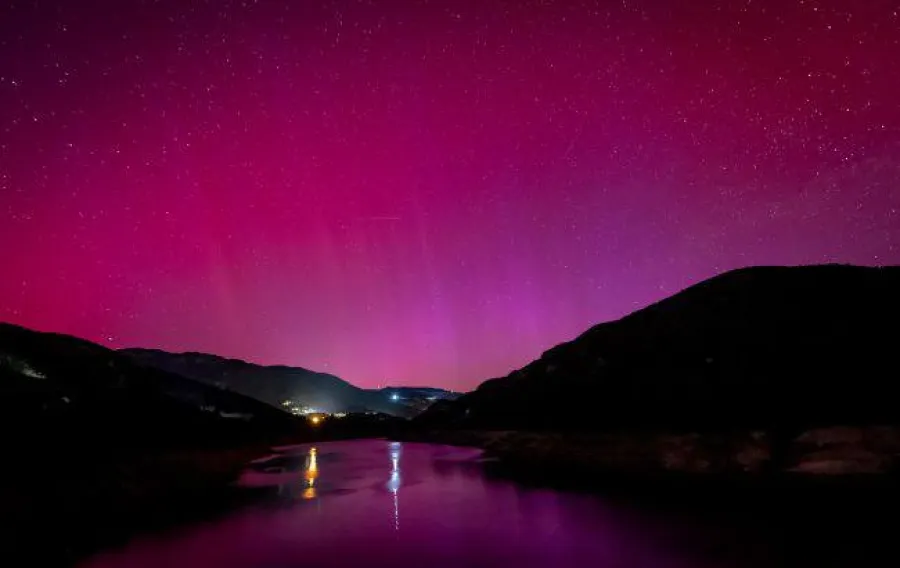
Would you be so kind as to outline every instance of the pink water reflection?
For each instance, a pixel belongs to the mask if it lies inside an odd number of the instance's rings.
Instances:
[[[379,566],[408,568],[433,567],[641,567],[671,568],[734,565],[699,555],[688,541],[697,535],[668,521],[650,519],[589,495],[523,487],[512,481],[485,476],[478,451],[450,447],[380,441],[351,441],[290,448],[285,456],[254,465],[241,482],[250,485],[272,484],[283,503],[239,511],[221,520],[177,529],[161,536],[136,540],[120,550],[101,554],[84,563],[84,568],[150,568],[171,567],[263,568]]]

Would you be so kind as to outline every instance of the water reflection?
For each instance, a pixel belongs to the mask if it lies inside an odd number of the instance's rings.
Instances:
[[[394,529],[399,532],[399,499],[398,495],[401,481],[400,459],[402,452],[402,443],[398,442],[391,442],[389,446],[389,452],[391,463],[391,471],[389,480],[386,485],[392,495],[393,505],[393,515]]]
[[[302,493],[302,498],[308,500],[313,499],[317,496],[315,484],[317,477],[318,479],[317,450],[315,447],[311,447],[306,458],[304,474],[306,485]]]
[[[480,451],[422,444],[364,440],[296,446],[251,466],[248,479],[258,488],[268,479],[272,488],[282,483],[296,501],[285,506],[239,508],[219,519],[180,526],[168,533],[134,541],[117,551],[112,550],[85,561],[82,568],[283,568],[308,566],[342,568],[440,568],[485,567],[548,568],[641,567],[666,568],[733,568],[737,566],[850,566],[862,568],[897,565],[893,525],[878,521],[895,508],[896,500],[874,492],[859,501],[842,501],[834,507],[835,491],[810,493],[795,501],[789,492],[712,493],[702,490],[688,495],[660,493],[666,502],[658,507],[642,495],[630,500],[628,493],[607,497],[525,484],[484,471]],[[399,489],[404,488],[404,527],[399,531]],[[727,497],[727,503],[704,505],[704,499]],[[300,501],[306,489],[312,501]],[[749,500],[767,499],[749,506]]]

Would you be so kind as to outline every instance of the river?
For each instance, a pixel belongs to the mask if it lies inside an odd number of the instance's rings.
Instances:
[[[820,509],[799,512],[785,495],[786,512],[764,507],[749,514],[743,501],[711,508],[669,504],[656,506],[651,499],[612,498],[594,493],[559,490],[527,484],[493,473],[479,450],[426,444],[365,440],[293,446],[249,465],[238,484],[262,489],[269,497],[212,521],[183,526],[158,535],[137,538],[121,548],[96,555],[81,564],[86,568],[213,567],[217,568],[368,567],[418,568],[647,567],[659,568],[698,567],[833,565],[871,566],[885,559],[878,547],[882,537],[864,526],[872,520],[848,517],[847,510],[816,500]]]

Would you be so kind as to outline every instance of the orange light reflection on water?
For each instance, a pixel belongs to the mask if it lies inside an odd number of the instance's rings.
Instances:
[[[313,446],[309,451],[306,462],[304,477],[307,485],[302,494],[302,498],[306,500],[314,499],[317,495],[315,484],[315,482],[319,474],[317,462],[317,449]]]

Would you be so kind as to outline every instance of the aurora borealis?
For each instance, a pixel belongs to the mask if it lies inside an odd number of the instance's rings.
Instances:
[[[724,270],[748,265],[838,262],[872,265],[900,263],[900,11],[894,2],[732,0],[583,2],[507,1],[126,1],[66,2],[6,2],[0,9],[0,320],[84,337],[114,347],[136,346],[203,351],[269,364],[284,363],[331,372],[362,386],[420,383],[462,390],[523,365],[551,346]]]

